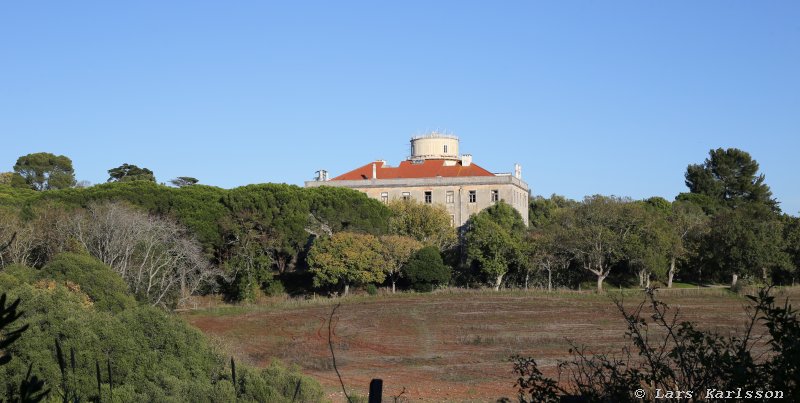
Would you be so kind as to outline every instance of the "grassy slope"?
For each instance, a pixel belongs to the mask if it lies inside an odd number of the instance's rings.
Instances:
[[[568,344],[565,338],[587,345],[597,352],[618,351],[623,341],[624,323],[608,297],[594,294],[522,292],[457,291],[432,294],[403,294],[373,297],[359,296],[341,300],[291,301],[245,307],[219,308],[186,314],[187,321],[219,340],[244,360],[263,365],[273,357],[301,365],[306,372],[318,378],[331,393],[336,393],[338,383],[329,358],[326,320],[335,302],[343,302],[335,318],[334,346],[337,354],[337,363],[347,386],[365,395],[370,378],[384,378],[385,394],[396,395],[405,387],[410,400],[493,400],[501,396],[514,397],[513,382],[508,356],[518,353],[535,356],[540,363],[552,370],[556,359],[567,357]],[[738,330],[746,320],[744,298],[721,289],[679,289],[662,291],[663,300],[681,309],[683,319],[702,323],[701,327],[726,333]],[[642,300],[641,292],[625,291],[622,295],[630,306]],[[800,287],[780,292],[795,302],[800,296]]]

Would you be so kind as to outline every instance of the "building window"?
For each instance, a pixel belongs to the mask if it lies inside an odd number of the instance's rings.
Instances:
[[[444,145],[443,148],[444,153],[446,154],[448,152],[448,148],[447,145]]]
[[[410,198],[410,192],[402,192],[402,199],[405,200],[409,200]]]
[[[446,203],[449,204],[453,204],[454,202],[454,191],[447,191],[446,194]]]
[[[491,200],[492,202],[496,202],[499,201],[499,191],[497,190],[492,190],[491,193]]]
[[[388,203],[388,198],[389,200],[388,193],[389,192],[382,192],[381,195],[381,201],[384,203]]]
[[[455,227],[455,218],[453,214],[450,215],[451,219],[451,227]]]
[[[431,204],[432,202],[432,192],[430,191],[425,191],[424,194],[424,202],[427,204]]]
[[[470,190],[468,194],[469,199],[469,203],[476,203],[476,191],[474,190]]]

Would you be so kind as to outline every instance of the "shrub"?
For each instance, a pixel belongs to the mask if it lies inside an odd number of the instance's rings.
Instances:
[[[123,279],[108,266],[88,255],[72,253],[62,253],[57,256],[37,273],[37,277],[41,279],[50,279],[58,281],[68,281],[78,284],[81,290],[89,296],[97,309],[116,313],[136,305],[135,299],[130,296],[127,291],[127,286]]]
[[[36,285],[22,284],[8,291],[11,299],[21,298],[19,326],[29,326],[25,334],[6,350],[14,359],[0,368],[0,392],[19,386],[30,364],[52,392],[51,396],[63,396],[69,389],[70,400],[98,401],[95,365],[100,362],[102,383],[103,401],[107,401],[109,387],[106,366],[110,364],[113,377],[114,401],[191,401],[204,402],[237,400],[229,376],[231,371],[226,368],[226,360],[213,350],[201,333],[165,311],[151,306],[136,306],[113,315],[86,303],[87,294],[52,281],[42,281]],[[325,400],[321,388],[317,383],[293,370],[274,364],[266,369],[257,369],[247,366],[237,366],[239,401],[285,401],[312,402]],[[69,368],[64,378],[53,352],[56,338],[62,347]],[[71,350],[75,353],[75,370],[71,368]]]
[[[368,284],[365,289],[368,294],[373,296],[378,294],[378,290],[376,286],[373,284]]]
[[[421,249],[412,256],[404,268],[405,276],[411,287],[418,291],[430,291],[439,286],[445,285],[449,282],[451,275],[451,269],[443,263],[441,255],[436,247],[429,246]]]

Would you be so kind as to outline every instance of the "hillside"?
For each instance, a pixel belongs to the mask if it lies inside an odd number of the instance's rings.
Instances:
[[[515,396],[509,356],[516,353],[532,355],[553,375],[555,360],[568,358],[568,339],[589,346],[593,352],[617,352],[624,341],[624,323],[609,297],[592,294],[567,293],[465,291],[344,298],[335,316],[333,340],[338,365],[348,389],[364,395],[371,378],[383,378],[386,395],[398,395],[405,387],[407,400],[448,401],[484,401]],[[336,301],[325,299],[264,305],[213,308],[185,314],[187,321],[238,355],[241,360],[264,366],[274,357],[300,365],[304,371],[319,380],[337,401],[343,397],[331,363],[327,340],[327,320]],[[746,299],[722,289],[682,289],[661,291],[664,301],[681,310],[683,319],[696,322],[703,328],[727,334],[740,330],[747,318],[744,309]],[[782,290],[778,295],[796,301],[800,298],[800,288]],[[643,296],[637,293],[625,293],[626,304],[639,303]]]

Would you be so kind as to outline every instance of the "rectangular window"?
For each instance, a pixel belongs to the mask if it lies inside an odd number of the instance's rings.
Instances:
[[[424,202],[427,204],[431,204],[432,202],[432,192],[430,191],[425,191],[424,194]]]
[[[445,154],[448,152],[448,148],[447,145],[444,145],[443,149]]]
[[[446,203],[449,204],[453,204],[454,202],[454,191],[447,191],[446,194]]]
[[[499,201],[499,191],[497,190],[492,190],[491,193],[491,200],[492,202],[496,202]]]
[[[451,227],[455,227],[455,218],[453,214],[450,215],[451,219]]]
[[[402,199],[405,200],[409,200],[410,198],[410,192],[402,192]]]
[[[469,199],[469,203],[476,203],[476,191],[474,190],[470,190],[468,194]]]
[[[389,200],[388,193],[389,192],[382,192],[381,195],[381,201],[384,203],[388,203],[388,198]]]

